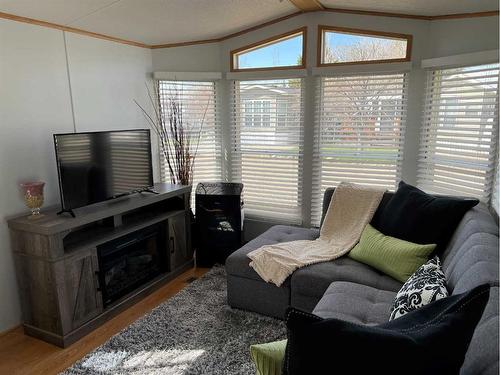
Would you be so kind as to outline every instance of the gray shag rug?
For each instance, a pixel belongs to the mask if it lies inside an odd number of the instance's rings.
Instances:
[[[284,323],[278,320],[253,313],[233,309],[228,306],[226,300],[226,275],[223,267],[214,267],[199,279],[194,281],[181,291],[116,335],[103,345],[89,354],[61,374],[67,375],[96,374],[125,374],[129,375],[158,374],[178,375],[205,374],[255,375],[255,368],[251,361],[249,350],[251,344],[270,342],[285,338],[286,334]]]

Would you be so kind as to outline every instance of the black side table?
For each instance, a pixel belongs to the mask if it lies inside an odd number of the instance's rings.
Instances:
[[[243,221],[244,217],[242,196],[243,184],[239,183],[211,182],[202,182],[197,185],[195,198],[196,222],[197,229],[195,231],[197,247],[196,254],[196,261],[198,266],[211,266],[216,263],[225,263],[226,258],[233,252],[241,247],[243,236]]]

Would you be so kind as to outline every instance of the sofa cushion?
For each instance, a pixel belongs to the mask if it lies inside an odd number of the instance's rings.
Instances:
[[[378,229],[386,235],[412,242],[422,244],[437,244],[436,251],[440,253],[444,250],[460,221],[468,210],[478,204],[478,199],[463,199],[455,197],[443,197],[430,195],[415,187],[401,181],[398,190],[384,208],[381,215]]]
[[[499,375],[499,311],[499,290],[498,285],[490,289],[489,299],[479,323],[476,327],[467,351],[460,373],[462,375]]]
[[[315,296],[319,299],[324,293],[332,282],[341,281],[351,282],[370,286],[379,289],[396,292],[401,288],[402,283],[380,272],[369,266],[344,256],[333,261],[314,264],[300,269],[294,272],[291,278],[292,294],[296,293],[308,296]]]
[[[441,258],[443,270],[447,279],[447,286],[451,294],[462,293],[486,282],[493,283],[498,281],[499,277],[499,232],[497,223],[484,203],[481,203],[466,213],[457,228]]]
[[[315,240],[319,235],[319,231],[316,229],[309,229],[297,227],[281,225],[277,225],[272,227],[261,235],[249,242],[241,248],[230,255],[226,260],[226,270],[228,274],[263,281],[261,277],[249,266],[250,260],[247,256],[248,253],[262,246],[276,243],[293,241],[298,240]],[[288,279],[285,283],[289,282]]]
[[[487,302],[490,288],[488,285],[482,285],[466,293],[442,299],[407,314],[398,319],[375,326],[361,325],[335,318],[325,319],[293,308],[287,309],[286,322],[288,339],[283,368],[283,374],[293,375],[298,374],[403,374],[421,375],[434,374],[458,374],[464,359],[468,345]]]
[[[390,320],[395,319],[409,312],[422,307],[439,299],[447,297],[449,294],[446,285],[446,279],[441,267],[440,262],[438,257],[434,257],[418,269],[405,283],[396,296],[391,312]]]
[[[263,344],[255,344],[250,346],[250,352],[253,363],[254,362],[256,369],[256,375],[281,375],[282,371],[281,371],[287,343],[287,339]]]
[[[406,282],[411,275],[421,266],[427,261],[430,254],[435,248],[435,244],[421,245],[385,235],[368,224],[362,232],[359,242],[348,254],[350,258],[371,266],[384,273],[402,282]]]
[[[312,313],[324,319],[329,318],[336,318],[359,324],[375,325],[384,323],[388,321],[392,304],[396,295],[396,292],[382,290],[354,283],[346,282],[335,282],[330,285],[325,293],[314,309]]]
[[[380,227],[379,226],[380,218],[384,209],[387,204],[392,198],[394,194],[393,192],[386,191],[383,195],[382,199],[379,204],[379,205],[370,223],[376,228]],[[335,189],[334,187],[328,187],[325,191],[323,198],[322,207],[322,215],[320,223],[320,227],[321,227]]]

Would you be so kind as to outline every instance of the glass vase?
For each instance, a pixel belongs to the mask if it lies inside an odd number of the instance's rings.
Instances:
[[[26,206],[31,209],[31,215],[28,217],[31,219],[35,219],[41,217],[40,210],[43,204],[44,200],[44,194],[43,192],[45,183],[40,181],[35,182],[20,183],[20,186],[22,190]]]

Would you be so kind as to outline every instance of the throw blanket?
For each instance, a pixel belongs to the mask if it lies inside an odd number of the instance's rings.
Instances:
[[[349,252],[357,243],[365,226],[370,222],[382,198],[385,191],[348,183],[341,183],[335,190],[327,211],[318,240],[304,240],[266,245],[249,253],[248,256],[251,260],[250,265],[266,282],[271,282],[279,286],[297,269],[311,264],[333,260]]]

